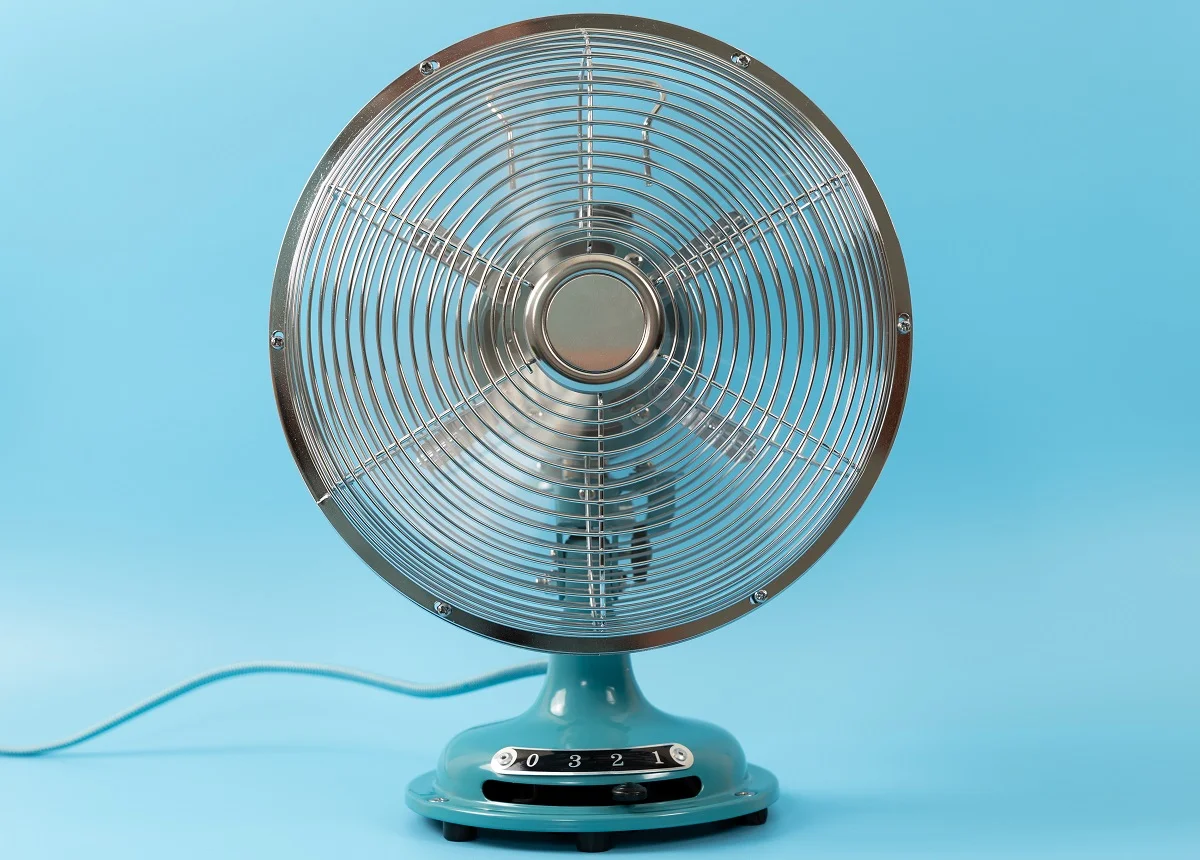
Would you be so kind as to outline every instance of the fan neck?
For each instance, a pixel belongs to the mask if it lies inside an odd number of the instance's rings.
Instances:
[[[592,656],[553,654],[549,658],[548,672],[540,695],[530,710],[530,714],[540,714],[561,722],[593,721],[597,719],[617,720],[647,711],[657,711],[644,697],[634,677],[630,656],[626,654]]]

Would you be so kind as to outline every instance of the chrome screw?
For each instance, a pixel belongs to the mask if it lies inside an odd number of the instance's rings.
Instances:
[[[283,348],[285,340],[285,336],[282,331],[276,330],[271,333],[270,338],[270,345],[272,349],[279,350]]]
[[[625,256],[625,260],[636,267],[640,267],[644,261],[644,258],[639,254],[635,252],[631,252]]]
[[[731,55],[731,62],[740,68],[746,68],[750,66],[752,62],[752,60],[750,56],[744,53],[739,52]]]
[[[418,68],[420,73],[424,76],[428,76],[440,68],[440,63],[435,60],[426,60],[421,63]]]
[[[440,616],[444,618],[449,618],[453,610],[449,604],[439,600],[434,602],[434,611]]]
[[[764,589],[760,589],[752,594],[750,599],[753,604],[759,605],[765,602],[769,596],[768,592]]]
[[[516,759],[516,753],[512,750],[506,749],[499,752],[496,756],[496,762],[499,767],[507,767],[514,763]]]
[[[683,763],[689,759],[690,755],[689,751],[681,745],[676,744],[671,746],[669,753],[670,755],[676,762]]]
[[[902,336],[911,333],[913,327],[911,315],[907,313],[901,313],[897,319],[897,330]]]

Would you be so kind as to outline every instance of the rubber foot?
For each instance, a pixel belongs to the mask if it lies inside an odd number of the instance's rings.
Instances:
[[[477,828],[472,826],[456,824],[449,822],[443,822],[442,825],[443,836],[445,840],[452,842],[466,842],[475,840],[477,836]]]
[[[749,813],[742,816],[738,819],[739,823],[745,825],[756,826],[761,825],[766,823],[768,819],[768,807],[755,812]]]
[[[582,832],[576,834],[576,844],[578,851],[585,853],[598,853],[610,850],[613,844],[612,834],[605,832]]]

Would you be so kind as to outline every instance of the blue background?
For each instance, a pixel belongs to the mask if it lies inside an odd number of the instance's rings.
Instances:
[[[1200,12],[1187,2],[803,3],[646,2],[593,6],[671,20],[733,42],[790,78],[832,117],[868,164],[891,210],[909,262],[916,322],[913,386],[898,444],[870,501],[842,539],[798,586],[748,619],[691,642],[635,658],[644,688],[660,706],[725,724],[780,775],[785,791],[767,827],[627,840],[620,856],[1158,858],[1200,856],[1200,434],[1196,212]],[[220,663],[256,658],[332,661],[420,680],[447,680],[528,657],[440,622],[396,595],[344,546],[305,492],[278,426],[267,370],[267,302],[277,249],[294,202],[313,165],[346,121],[387,82],[437,49],[496,24],[570,9],[554,2],[213,2],[188,6],[155,2],[3,3],[0,20],[0,744],[34,743],[68,733],[183,677]],[[38,761],[0,760],[0,857],[472,857],[574,850],[567,842],[514,836],[454,847],[401,805],[404,785],[458,728],[522,710],[538,688],[534,679],[456,700],[421,702],[330,682],[290,678],[237,680],[188,697],[74,753]]]

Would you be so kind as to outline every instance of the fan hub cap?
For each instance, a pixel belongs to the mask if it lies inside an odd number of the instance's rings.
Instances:
[[[535,286],[526,313],[527,335],[537,357],[567,378],[583,383],[598,384],[619,380],[635,372],[656,352],[662,337],[662,306],[650,282],[638,267],[620,258],[603,254],[579,254],[560,263],[544,275]]]

